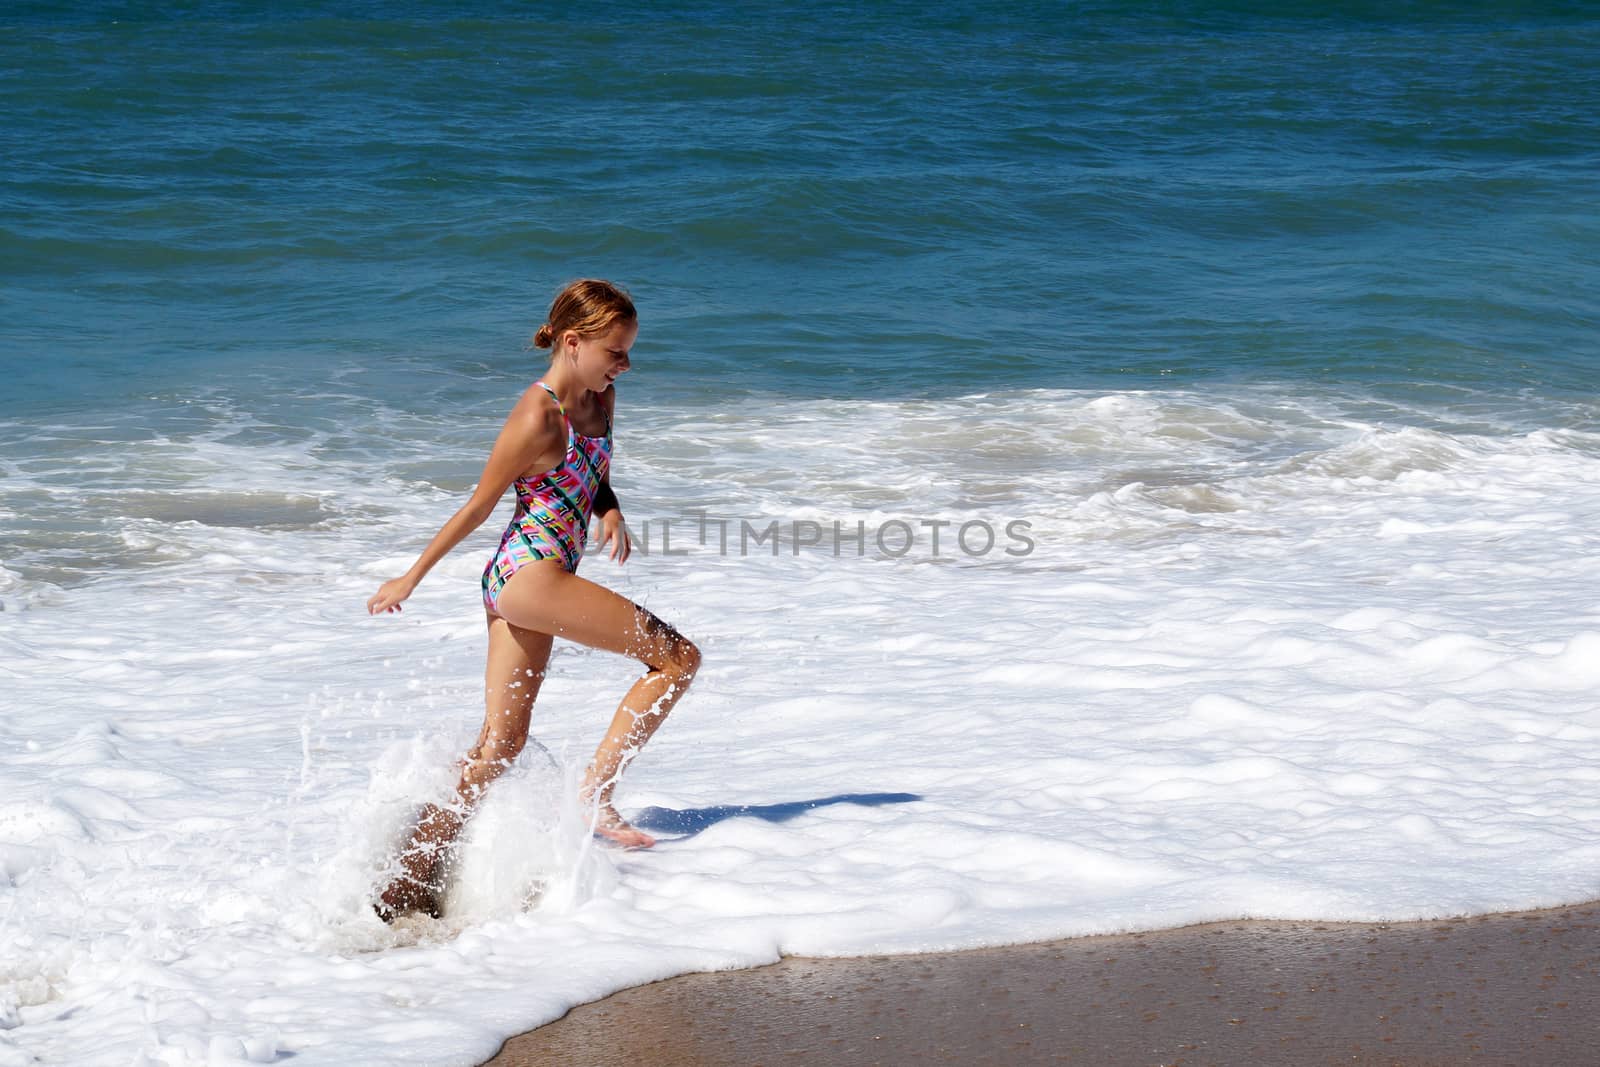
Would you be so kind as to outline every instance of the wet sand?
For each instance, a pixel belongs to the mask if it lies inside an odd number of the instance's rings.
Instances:
[[[1234,921],[1145,934],[1096,937],[956,953],[838,959],[791,958],[757,969],[687,975],[617,993],[505,1044],[493,1067],[640,1065],[956,1064],[1215,1065],[1547,1065],[1565,1067],[1600,1064],[1600,902],[1568,908],[1418,923],[1384,924]]]

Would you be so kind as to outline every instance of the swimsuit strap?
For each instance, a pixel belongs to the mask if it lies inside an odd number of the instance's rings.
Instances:
[[[567,442],[570,447],[575,442],[576,430],[564,409],[563,405],[555,391],[546,383],[541,380],[537,384],[545,390],[556,404],[567,428]]]
[[[557,405],[560,413],[565,421],[569,431],[569,435],[577,435],[576,430],[565,410],[563,405],[555,391],[544,381],[540,380],[536,383],[543,388]],[[604,436],[609,439],[612,435],[612,417],[602,404],[602,412],[605,419],[605,427]]]
[[[565,420],[567,417],[564,407],[555,391],[544,381],[541,380],[536,383],[546,391],[557,405],[560,412]]]

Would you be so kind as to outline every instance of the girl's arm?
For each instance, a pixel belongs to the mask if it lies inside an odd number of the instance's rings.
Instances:
[[[602,480],[594,498],[594,512],[596,516],[603,517],[612,510],[620,511],[620,504],[609,482],[609,470]]]
[[[608,544],[612,544],[611,557],[619,563],[625,562],[631,552],[631,538],[625,525],[618,500],[610,484],[608,469],[596,493],[593,506],[595,515],[600,519],[602,532],[601,551]],[[608,387],[601,397],[608,426],[614,426],[615,387]]]
[[[612,544],[610,555],[618,563],[624,563],[631,553],[631,538],[626,527],[616,495],[609,485],[609,471],[595,494],[594,511],[601,524],[601,550],[604,551],[607,544]]]
[[[473,495],[440,529],[405,575],[385,582],[367,604],[369,614],[396,612],[432,567],[489,517],[506,488],[526,469],[558,463],[565,442],[564,423],[554,406],[534,404],[526,395],[511,412],[495,443]],[[541,458],[556,457],[550,464],[539,464]]]

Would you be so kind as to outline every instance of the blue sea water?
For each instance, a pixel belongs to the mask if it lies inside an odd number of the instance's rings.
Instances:
[[[514,361],[556,286],[595,273],[629,283],[646,311],[639,377],[672,389],[912,396],[990,384],[1155,386],[1244,376],[1359,386],[1438,401],[1457,394],[1583,396],[1597,366],[1600,225],[1593,214],[1600,170],[1600,18],[1580,4],[1375,5],[1215,4],[820,5],[638,4],[600,11],[557,5],[296,4],[8,5],[0,51],[0,150],[6,162],[0,228],[6,415],[129,402],[177,383],[263,376],[305,380],[332,364],[371,369],[370,387],[407,399],[417,385],[388,367],[462,371]]]
[[[8,4],[0,18],[0,414],[15,492],[67,491],[80,474],[34,460],[177,433],[294,444],[325,434],[358,452],[377,408],[433,417],[421,436],[478,419],[461,455],[480,455],[497,416],[539,367],[525,343],[564,280],[598,274],[632,287],[644,320],[627,402],[650,410],[744,408],[778,398],[906,400],[1023,389],[1162,390],[1260,385],[1423,426],[1503,432],[1600,426],[1591,390],[1600,364],[1600,19],[1587,4],[1421,4],[1112,3],[795,5],[773,4],[508,5],[176,3]],[[44,544],[52,524],[26,494],[10,504]],[[6,559],[27,562],[13,523]]]

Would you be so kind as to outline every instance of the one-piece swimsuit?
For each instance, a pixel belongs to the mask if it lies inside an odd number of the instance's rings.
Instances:
[[[484,603],[490,612],[498,614],[498,599],[507,581],[519,568],[536,561],[556,558],[567,571],[575,573],[585,545],[595,499],[608,470],[612,451],[612,424],[607,413],[604,437],[590,437],[577,433],[554,390],[541,380],[539,384],[557,405],[567,431],[565,452],[560,466],[534,478],[518,478],[514,483],[517,507],[496,552],[484,571],[482,582]]]

